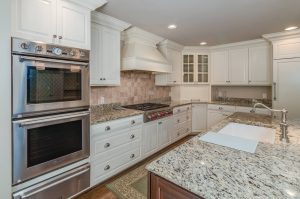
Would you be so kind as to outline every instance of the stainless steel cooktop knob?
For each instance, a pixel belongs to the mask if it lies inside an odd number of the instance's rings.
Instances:
[[[62,54],[62,50],[59,48],[53,48],[52,51],[53,54],[57,55],[61,55]]]
[[[21,43],[21,45],[20,45],[22,49],[28,49],[29,47],[30,46],[26,43]]]
[[[70,51],[69,55],[71,56],[75,56],[76,54],[76,52],[74,51]]]
[[[84,51],[80,51],[80,56],[82,57],[86,56],[85,52]]]

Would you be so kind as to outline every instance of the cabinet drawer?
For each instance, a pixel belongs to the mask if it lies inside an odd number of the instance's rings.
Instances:
[[[269,110],[262,108],[257,108],[255,109],[251,107],[243,107],[237,106],[236,108],[236,112],[252,113],[254,113],[255,110],[255,113],[260,114],[271,115],[271,112]]]
[[[106,138],[102,136],[98,137],[95,137],[92,141],[92,145],[91,156],[96,155],[103,152],[108,151],[123,144],[133,142],[141,139],[142,128],[140,127],[141,128],[129,129],[121,131],[115,132],[114,133],[115,136],[111,136]]]
[[[208,104],[208,109],[211,110],[225,111],[228,112],[235,112],[235,106],[224,105],[212,104]]]
[[[91,130],[92,135],[99,134],[109,134],[109,133],[114,131],[132,127],[140,125],[143,123],[143,115],[137,115],[139,116],[130,117],[112,121],[107,122],[98,124],[92,125]]]
[[[92,169],[93,177],[94,179],[101,178],[101,176],[111,174],[111,176],[114,175],[114,171],[127,164],[139,158],[140,158],[141,153],[139,152],[141,151],[140,148],[136,148],[134,149],[129,151],[119,156],[113,157],[111,159],[104,161],[100,159],[96,161],[92,161]]]
[[[184,106],[180,106],[173,109],[173,114],[179,114],[183,112],[186,112],[191,110],[191,105],[186,105]]]
[[[174,121],[174,124],[178,124],[186,121],[191,120],[191,114],[187,113],[182,113],[180,114],[174,115],[174,119],[173,117]]]

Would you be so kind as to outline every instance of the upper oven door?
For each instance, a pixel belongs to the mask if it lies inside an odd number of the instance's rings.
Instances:
[[[50,171],[71,163],[88,157],[90,150],[89,144],[90,120],[90,114],[88,110],[79,112],[27,119],[13,121],[13,184],[16,184]]]
[[[12,74],[13,84],[13,117],[16,118],[50,112],[56,111],[62,109],[69,109],[89,106],[89,76],[88,63],[53,59],[42,58],[19,55],[13,55],[13,70]]]

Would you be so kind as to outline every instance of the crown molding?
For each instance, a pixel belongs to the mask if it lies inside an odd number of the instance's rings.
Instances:
[[[94,10],[102,6],[107,3],[107,0],[66,0],[74,3],[75,3],[79,5],[87,8],[91,10]]]
[[[114,29],[120,31],[122,31],[130,27],[132,25],[128,23],[112,17],[104,14],[100,12],[96,11],[92,11],[91,17],[91,21],[98,24]]]
[[[220,45],[214,46],[209,47],[210,50],[221,49],[225,48],[229,48],[243,46],[255,45],[262,44],[266,44],[267,46],[268,42],[264,39],[254,39],[256,40],[251,40],[239,42],[232,43]]]
[[[298,30],[285,31],[276,33],[266,34],[265,33],[262,37],[268,40],[274,42],[272,41],[276,41],[286,39],[299,38],[300,36],[300,29],[296,29]]]

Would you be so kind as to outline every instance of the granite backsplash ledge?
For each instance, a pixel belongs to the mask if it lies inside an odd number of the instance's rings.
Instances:
[[[101,97],[104,97],[104,104],[119,103],[123,105],[149,102],[158,102],[163,99],[168,99],[170,95],[171,89],[170,87],[156,86],[155,83],[155,75],[151,73],[147,72],[129,71],[121,72],[121,85],[113,87],[91,87],[91,105],[95,105],[100,104]],[[168,101],[164,100],[162,101]]]

